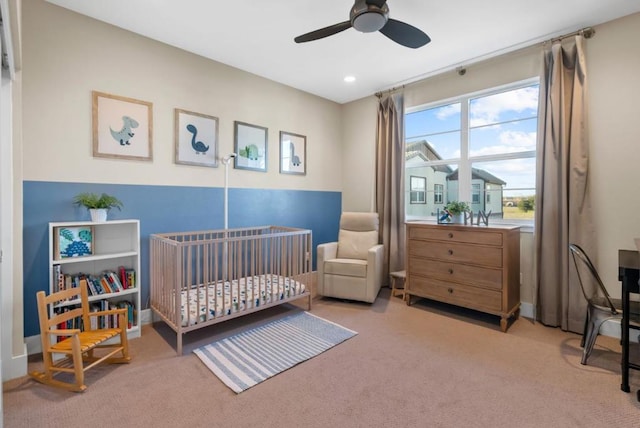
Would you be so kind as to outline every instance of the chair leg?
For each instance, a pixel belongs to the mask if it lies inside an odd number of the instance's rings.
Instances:
[[[584,348],[585,344],[585,339],[587,335],[588,328],[590,320],[590,312],[589,308],[587,308],[582,338],[581,337],[580,347]]]
[[[79,338],[77,335],[72,338],[72,358],[74,367],[75,381],[76,391],[83,391],[87,388],[84,384],[84,370],[83,357],[81,351],[81,347]]]
[[[581,364],[585,365],[587,364],[587,360],[591,353],[594,347],[597,337],[599,333],[600,327],[605,320],[606,319],[598,319],[598,320],[591,322],[590,321],[589,332],[586,338]]]

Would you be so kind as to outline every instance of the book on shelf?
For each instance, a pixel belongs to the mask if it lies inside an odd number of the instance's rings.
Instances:
[[[121,284],[124,289],[135,288],[136,284],[136,275],[134,269],[128,269],[122,266],[118,267],[118,278]]]
[[[125,270],[124,276],[127,281],[126,287],[122,282],[119,275],[114,271],[108,270],[96,275],[88,275],[83,273],[69,274],[56,273],[56,269],[54,269],[54,273],[56,280],[54,283],[54,292],[61,291],[69,288],[86,287],[88,292],[89,296],[95,296],[105,294],[117,293],[127,289],[135,287],[134,279],[135,277],[135,271],[131,270],[131,274]]]

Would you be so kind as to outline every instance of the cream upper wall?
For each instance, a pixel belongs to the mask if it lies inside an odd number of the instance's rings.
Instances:
[[[174,164],[174,107],[219,117],[219,155],[231,153],[234,147],[233,124],[235,120],[268,127],[268,173],[230,169],[231,187],[241,187],[340,191],[342,186],[341,160],[341,106],[333,102],[206,59],[38,0],[32,0],[23,4],[23,62],[24,180],[171,185],[200,186],[224,186],[224,169]],[[153,161],[114,160],[92,157],[91,94],[93,90],[153,102]],[[307,176],[279,174],[279,130],[307,136]],[[113,174],[119,169],[126,169],[127,174]]]
[[[637,123],[640,117],[640,105],[636,97],[640,92],[640,46],[637,42],[640,37],[640,14],[635,14],[595,27],[595,37],[586,41],[590,146],[590,184],[593,195],[595,221],[599,244],[596,256],[598,269],[612,295],[620,296],[620,285],[617,279],[617,249],[635,249],[633,238],[640,237],[640,198],[636,190],[640,182],[640,134]],[[405,87],[405,106],[410,107],[528,78],[539,75],[541,44],[467,67],[467,73],[461,77],[454,71]],[[344,122],[345,153],[368,152],[375,143],[375,132],[369,133],[371,127],[375,128],[376,117],[358,114],[370,100],[364,99],[344,105],[345,116],[360,119]],[[343,195],[358,195],[360,206],[372,205],[373,197],[369,201],[361,200],[366,194],[372,195],[372,191],[362,191],[360,182],[366,182],[373,188],[374,171],[357,171],[344,168],[344,182]],[[523,272],[525,284],[522,294],[523,302],[533,298],[531,288],[533,277],[530,272]],[[522,260],[533,260],[533,240],[526,239],[522,249]],[[520,265],[527,270],[533,269],[531,262]]]
[[[640,237],[640,195],[637,190],[640,183],[640,106],[637,98],[640,94],[640,44],[640,14],[635,14],[598,27],[595,37],[588,41],[586,48],[589,95],[590,169],[598,244],[599,269],[604,281],[616,296],[621,295],[618,279],[617,249],[636,249],[633,238]]]
[[[343,105],[343,125],[342,140],[349,143],[344,145],[342,153],[342,172],[344,183],[342,198],[343,211],[374,211],[374,189],[372,184],[374,179],[376,152],[375,154],[376,124],[378,101],[374,95],[349,104]]]

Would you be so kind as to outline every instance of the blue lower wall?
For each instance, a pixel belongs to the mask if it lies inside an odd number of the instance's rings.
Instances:
[[[23,185],[23,202],[24,324],[25,337],[39,334],[37,310],[35,296],[38,290],[48,291],[48,222],[90,220],[88,211],[73,204],[73,197],[80,192],[108,193],[118,197],[124,204],[122,211],[114,210],[109,211],[109,219],[139,219],[141,230],[141,300],[143,309],[148,308],[149,288],[148,268],[149,264],[149,235],[154,233],[220,229],[224,228],[224,188],[76,183],[25,181]],[[337,240],[342,196],[339,192],[259,189],[229,189],[229,228],[269,225],[276,225],[311,229],[313,233],[313,268],[316,268],[315,248],[318,244]]]

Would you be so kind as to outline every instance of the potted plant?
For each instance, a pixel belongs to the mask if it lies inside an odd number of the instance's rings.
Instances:
[[[114,208],[121,209],[123,205],[121,201],[114,196],[103,193],[99,195],[95,193],[88,192],[84,192],[74,196],[74,203],[79,206],[83,206],[89,209],[92,221],[97,222],[101,222],[106,221],[108,209]]]
[[[451,201],[445,206],[445,210],[451,215],[451,223],[464,223],[464,213],[472,211],[469,205],[467,202],[455,201]]]

